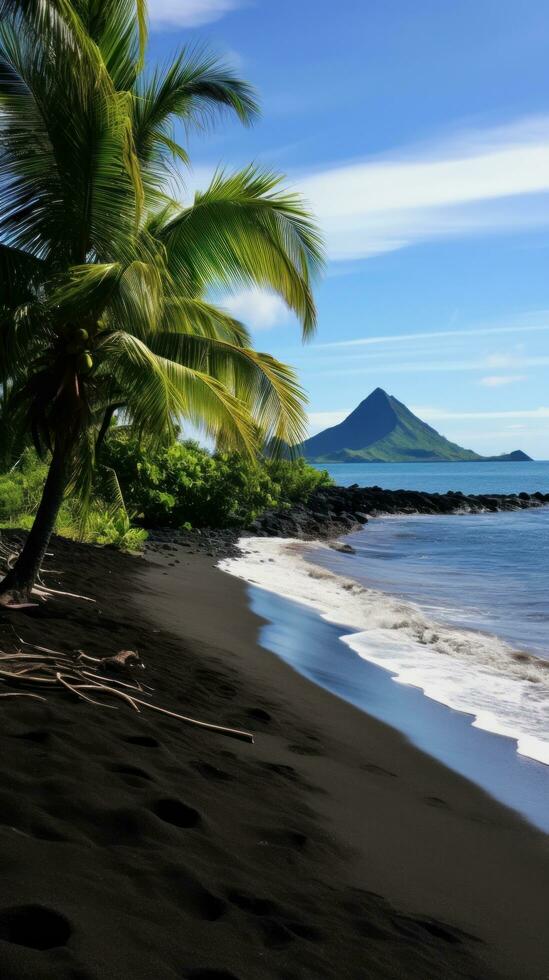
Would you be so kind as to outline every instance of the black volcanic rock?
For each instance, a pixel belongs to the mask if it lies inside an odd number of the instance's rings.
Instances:
[[[330,540],[363,527],[371,516],[425,514],[440,515],[520,510],[549,505],[549,495],[541,492],[512,494],[468,495],[452,490],[442,494],[405,490],[384,490],[378,486],[364,487],[354,485],[350,487],[332,486],[320,488],[313,492],[307,504],[299,504],[289,509],[265,512],[245,529],[211,529],[179,530],[167,528],[150,529],[146,549],[147,553],[176,551],[175,546],[184,547],[191,553],[204,552],[216,560],[239,554],[238,539],[243,536],[294,538],[305,540],[325,539]],[[338,549],[351,554],[351,546],[345,545]]]
[[[297,538],[307,540],[318,538],[329,539],[362,527],[370,517],[389,515],[484,513],[502,511],[512,511],[549,505],[549,494],[537,493],[465,495],[461,492],[449,491],[443,494],[404,490],[385,490],[378,487],[355,487],[332,486],[318,489],[311,496],[307,506],[301,505],[285,510],[268,512],[253,522],[247,530],[252,535]]]

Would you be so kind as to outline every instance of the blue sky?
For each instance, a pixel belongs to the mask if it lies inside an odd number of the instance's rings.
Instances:
[[[223,301],[252,328],[256,345],[295,365],[310,399],[311,433],[338,421],[378,384],[399,398],[448,437],[478,451],[492,453],[521,448],[538,458],[549,459],[549,23],[545,0],[462,0],[458,3],[422,0],[274,0],[151,0],[151,57],[163,60],[182,44],[208,44],[256,86],[262,100],[263,117],[248,131],[227,119],[209,133],[190,137],[193,172],[188,187],[205,185],[216,166],[239,167],[253,160],[285,172],[289,185],[302,191],[314,207],[326,240],[329,263],[317,290],[319,325],[316,340],[302,347],[297,325],[274,296],[243,291]]]

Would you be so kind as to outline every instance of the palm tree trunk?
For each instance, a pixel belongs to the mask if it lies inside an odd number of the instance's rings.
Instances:
[[[40,502],[32,528],[28,535],[24,546],[14,566],[0,583],[0,602],[7,600],[26,601],[31,593],[52,534],[67,484],[67,470],[68,456],[67,447],[60,444],[56,444]]]

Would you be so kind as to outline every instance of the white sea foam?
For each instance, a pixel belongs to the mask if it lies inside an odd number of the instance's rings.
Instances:
[[[272,538],[250,538],[240,540],[241,556],[222,561],[220,567],[250,583],[316,609],[324,618],[352,631],[341,637],[359,656],[393,672],[396,682],[420,687],[425,695],[454,709],[473,714],[473,726],[516,739],[518,753],[549,765],[549,663],[516,650],[497,637],[437,623],[416,605],[363,586],[311,563],[302,556],[305,550],[326,548],[324,544]]]

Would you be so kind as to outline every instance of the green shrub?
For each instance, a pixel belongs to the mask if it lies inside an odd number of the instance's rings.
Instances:
[[[116,472],[126,504],[147,526],[238,527],[245,526],[267,509],[289,506],[294,503],[306,501],[314,489],[330,482],[327,472],[320,472],[303,461],[269,460],[255,464],[238,453],[211,453],[192,442],[176,443],[153,452],[119,432],[110,434],[102,450],[101,463]],[[105,493],[100,473],[98,484],[99,493]]]
[[[47,465],[39,460],[34,450],[26,449],[14,467],[0,475],[0,523],[13,523],[17,518],[26,514],[33,514],[38,506],[44,481],[47,473]]]
[[[108,545],[123,551],[137,552],[142,550],[144,543],[148,536],[145,530],[134,527],[128,514],[120,509],[115,511],[103,510],[92,510],[88,519],[84,536],[84,540],[101,545]]]
[[[326,470],[320,471],[306,462],[303,458],[293,460],[267,460],[264,465],[269,478],[278,489],[279,500],[281,505],[306,502],[314,490],[319,487],[331,485],[332,481]]]
[[[21,481],[8,474],[0,477],[0,521],[6,521],[10,520],[24,509],[24,493]]]

